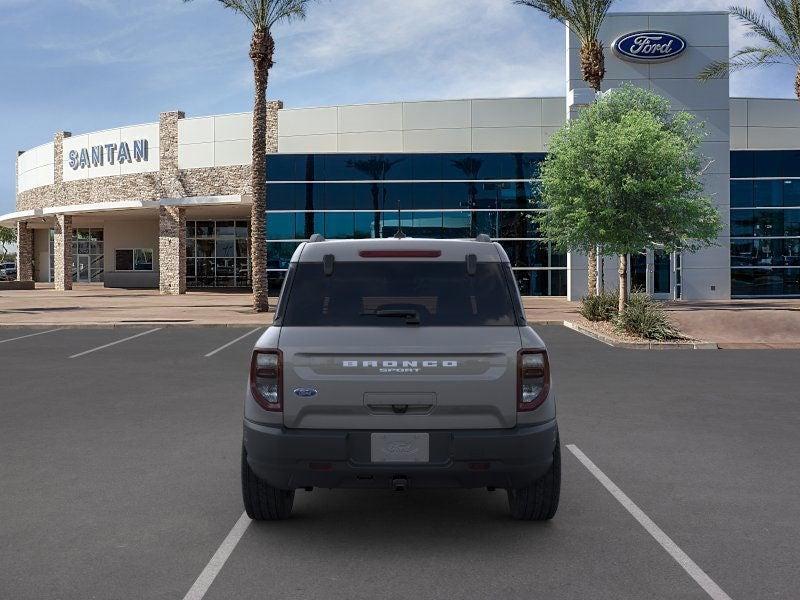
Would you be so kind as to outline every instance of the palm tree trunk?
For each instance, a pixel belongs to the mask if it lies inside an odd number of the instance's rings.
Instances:
[[[605,73],[603,48],[601,43],[595,39],[582,44],[580,51],[580,60],[582,76],[584,80],[595,92],[599,92]],[[597,285],[597,255],[596,250],[593,246],[588,253],[588,275],[587,280],[588,292],[588,296],[592,296],[596,295]]]
[[[618,268],[619,280],[619,298],[618,311],[620,315],[626,306],[628,298],[627,277],[627,259],[626,255],[619,255],[619,264]]]
[[[589,251],[587,258],[588,264],[588,274],[587,278],[588,296],[595,296],[597,288],[597,255],[596,250],[593,246]]]
[[[268,84],[268,76],[274,50],[274,42],[269,31],[256,29],[253,34],[250,51],[250,56],[253,61],[255,92],[253,115],[253,126],[251,183],[252,195],[251,218],[251,267],[252,273],[253,307],[256,312],[265,312],[269,310],[267,267],[267,250],[265,226],[267,205],[266,196],[266,92]]]
[[[795,80],[795,90],[796,96],[800,101],[800,68],[798,68]]]

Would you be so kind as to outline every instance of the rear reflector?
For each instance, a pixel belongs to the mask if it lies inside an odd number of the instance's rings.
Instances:
[[[359,252],[359,256],[363,258],[436,258],[441,256],[441,250],[363,250]]]

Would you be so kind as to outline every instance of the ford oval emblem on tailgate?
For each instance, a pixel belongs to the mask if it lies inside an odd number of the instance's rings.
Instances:
[[[299,397],[312,397],[317,395],[318,391],[312,388],[295,388],[293,391],[294,394]]]

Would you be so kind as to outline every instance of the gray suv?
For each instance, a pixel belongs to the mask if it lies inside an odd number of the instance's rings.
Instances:
[[[508,258],[502,247],[483,236],[475,240],[392,239],[329,241],[317,236],[299,246],[292,257],[272,326],[259,339],[253,352],[245,403],[241,469],[243,498],[247,515],[256,520],[282,520],[290,515],[296,489],[331,488],[381,488],[398,489],[436,487],[507,489],[511,516],[521,520],[547,520],[556,514],[560,489],[560,450],[554,394],[547,351],[540,337],[528,326]]]

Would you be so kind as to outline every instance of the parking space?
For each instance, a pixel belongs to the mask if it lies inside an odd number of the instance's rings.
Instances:
[[[608,347],[555,325],[539,329],[549,346],[558,388],[563,461],[562,504],[554,521],[541,525],[510,521],[502,491],[299,491],[292,520],[249,526],[209,585],[205,598],[709,598],[722,598],[706,591],[565,446],[577,447],[730,598],[790,598],[797,590],[800,528],[800,410],[796,375],[800,351],[628,351]],[[183,598],[241,515],[238,469],[241,433],[241,402],[251,349],[261,328],[172,328],[155,326],[135,328],[0,331],[3,385],[0,389],[0,540],[0,596],[18,598]]]

